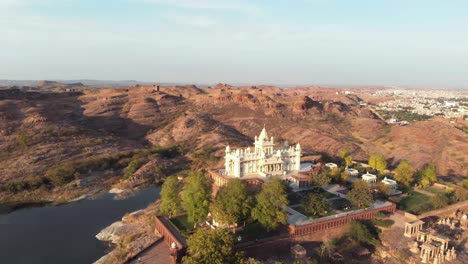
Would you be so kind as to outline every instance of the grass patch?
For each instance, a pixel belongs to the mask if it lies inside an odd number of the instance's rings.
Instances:
[[[373,221],[371,221],[375,224],[374,225],[381,227],[389,227],[393,225],[394,223],[394,221],[390,219],[373,219]]]
[[[330,201],[330,207],[334,209],[335,210],[344,210],[344,208],[349,207],[348,211],[349,210],[353,209],[350,201],[344,198],[341,198],[337,199]]]
[[[275,236],[279,234],[279,230],[278,229],[269,231],[259,223],[257,222],[253,222],[248,224],[241,230],[236,234],[240,235],[242,238],[242,242],[253,241],[264,238]]]
[[[326,191],[322,188],[320,188],[318,187],[313,189],[296,192],[296,193],[302,197],[304,197],[309,193],[320,194],[326,198],[327,199],[335,198],[336,197],[340,197],[332,193]]]
[[[339,197],[339,196],[332,193],[326,191],[322,189],[320,189],[324,192],[321,192],[321,195],[325,197],[327,199],[335,198]]]
[[[401,199],[398,204],[399,209],[415,214],[420,214],[426,211],[428,211],[432,209],[432,204],[431,206],[430,200],[431,200],[429,196],[415,191],[411,191],[409,192],[408,192],[407,196]]]
[[[301,203],[302,199],[302,195],[299,194],[295,192],[292,192],[288,194],[287,198],[289,202],[289,205],[293,205]]]
[[[316,219],[332,215],[336,214],[337,213],[333,210],[329,210],[326,214],[320,215],[314,215],[307,213],[302,205],[299,206],[296,206],[291,208],[306,216],[311,219]]]
[[[169,219],[173,225],[177,228],[182,235],[186,237],[194,231],[194,223],[190,222],[187,215],[182,215],[180,216],[179,216]]]
[[[449,191],[445,190],[431,186],[424,188],[423,190],[436,194],[442,194],[449,193],[447,192]]]

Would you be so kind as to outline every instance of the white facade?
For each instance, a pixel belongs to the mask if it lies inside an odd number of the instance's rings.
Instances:
[[[345,170],[350,176],[357,177],[359,173],[359,171],[355,169],[346,167]]]
[[[375,183],[376,183],[377,179],[376,175],[372,174],[367,172],[367,173],[362,175],[362,180],[366,182],[371,186],[369,187],[374,187]]]
[[[390,191],[391,189],[391,194],[395,194],[397,191],[397,182],[394,180],[390,179],[389,180],[386,176],[383,181],[382,179],[382,183],[389,187]]]
[[[338,165],[334,163],[327,163],[326,162],[325,167],[331,170],[338,167]]]
[[[264,127],[263,129],[258,137],[256,135],[253,149],[249,147],[244,149],[231,150],[229,144],[226,148],[225,157],[225,173],[227,176],[238,177],[243,177],[247,175],[252,175],[265,177],[270,176],[279,176],[288,174],[292,172],[298,172],[300,169],[301,148],[299,143],[295,146],[288,146],[286,141],[283,148],[275,149],[274,137],[269,138],[266,130]]]

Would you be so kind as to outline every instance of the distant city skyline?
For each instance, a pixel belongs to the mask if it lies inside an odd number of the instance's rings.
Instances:
[[[83,79],[106,80],[131,80],[155,82],[213,84],[218,83],[240,84],[309,85],[356,86],[365,85],[389,85],[415,87],[435,87],[468,88],[468,48],[468,18],[465,13],[468,8],[468,2],[460,0],[447,1],[425,0],[404,1],[286,0],[271,1],[261,0],[242,1],[190,0],[0,0],[0,30],[2,37],[0,44],[0,79],[29,80],[70,80]]]

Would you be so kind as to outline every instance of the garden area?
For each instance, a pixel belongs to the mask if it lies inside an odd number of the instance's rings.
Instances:
[[[254,221],[245,225],[244,227],[240,228],[236,234],[237,237],[240,236],[242,240],[237,242],[243,242],[254,241],[265,238],[276,236],[280,234],[280,230],[276,229],[268,230],[258,222]]]
[[[188,220],[188,216],[185,214],[186,215],[182,215],[171,218],[170,221],[183,236],[186,237],[193,233],[194,231],[194,224]]]
[[[330,207],[335,210],[345,210],[347,211],[352,209],[356,209],[358,208],[353,208],[350,201],[344,198],[340,198],[338,199],[334,199],[330,201]]]
[[[322,188],[318,187],[309,190],[305,190],[297,192],[293,192],[292,189],[288,194],[288,200],[290,205],[293,205],[300,204],[305,196],[310,193],[320,195],[326,199],[330,199],[340,197],[332,193],[326,191]]]
[[[391,197],[389,200],[397,204],[399,209],[410,213],[417,214],[417,215],[430,210],[432,209],[431,201],[430,196],[414,191],[409,191],[406,196],[401,198],[399,197]]]

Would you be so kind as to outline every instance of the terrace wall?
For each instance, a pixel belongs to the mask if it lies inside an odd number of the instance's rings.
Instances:
[[[311,234],[325,230],[333,229],[344,226],[353,220],[366,220],[373,219],[376,213],[381,211],[385,212],[394,213],[396,210],[396,206],[393,202],[390,205],[373,209],[366,210],[361,212],[351,213],[343,216],[339,216],[335,218],[321,220],[319,219],[311,223],[302,225],[289,225],[289,234],[293,237],[298,236],[302,236]]]
[[[185,253],[185,251],[187,245],[185,240],[182,236],[166,217],[162,216],[156,216],[155,219],[155,228],[160,234],[164,239],[165,242],[171,247],[172,243],[176,243],[177,249],[175,253],[178,259],[179,258]]]

